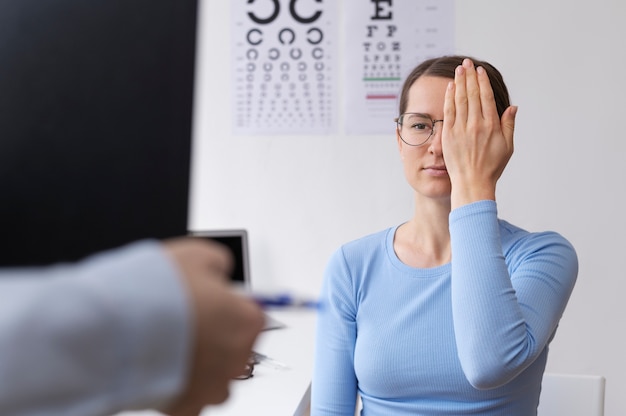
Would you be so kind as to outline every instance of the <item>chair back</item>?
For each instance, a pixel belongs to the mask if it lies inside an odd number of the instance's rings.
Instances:
[[[589,375],[577,375],[548,373],[544,373],[541,392],[537,416],[604,416],[605,378],[601,376]]]

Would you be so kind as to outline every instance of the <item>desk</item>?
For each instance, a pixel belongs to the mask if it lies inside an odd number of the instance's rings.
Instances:
[[[218,406],[208,406],[202,411],[201,416],[243,416],[247,415],[276,416],[300,416],[308,414],[310,399],[310,385],[313,366],[316,311],[300,309],[296,310],[283,310],[267,311],[272,316],[286,324],[285,328],[265,331],[260,335],[254,348],[256,352],[263,354],[270,358],[255,366],[254,376],[247,380],[234,380],[231,384],[231,394],[226,402]],[[160,413],[152,411],[124,412],[115,416],[160,416]]]

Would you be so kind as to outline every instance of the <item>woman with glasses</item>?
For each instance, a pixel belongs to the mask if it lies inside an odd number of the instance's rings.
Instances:
[[[406,179],[413,190],[415,205],[413,217],[401,224],[343,245],[331,258],[325,274],[319,318],[312,395],[312,415],[354,415],[357,395],[362,399],[363,415],[535,415],[549,345],[576,281],[578,268],[575,250],[566,239],[554,232],[531,233],[498,218],[495,186],[513,152],[513,136],[517,107],[510,105],[508,91],[498,70],[488,63],[461,56],[448,56],[425,61],[415,68],[403,84],[395,133]]]

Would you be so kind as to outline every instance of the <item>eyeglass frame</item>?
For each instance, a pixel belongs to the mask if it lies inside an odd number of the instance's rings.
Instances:
[[[394,122],[396,122],[396,126],[398,134],[401,140],[406,144],[410,146],[417,147],[426,144],[435,133],[435,127],[436,123],[445,121],[442,119],[433,119],[430,115],[422,113],[412,112],[406,112],[399,115],[398,117],[394,118]],[[418,144],[412,144],[407,142],[402,136],[400,132],[403,124],[399,121],[407,115],[415,115],[423,117],[428,119],[431,121],[432,125],[431,131],[428,137],[422,142]]]
[[[241,374],[233,378],[236,380],[246,380],[252,378],[254,374],[254,368],[256,364],[260,364],[254,353],[249,358],[244,368],[244,372]]]

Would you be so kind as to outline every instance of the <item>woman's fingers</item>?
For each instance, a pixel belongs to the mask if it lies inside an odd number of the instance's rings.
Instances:
[[[464,77],[465,81],[465,85],[467,105],[467,117],[468,123],[476,122],[479,123],[482,119],[481,91],[482,85],[479,86],[476,70],[472,61],[466,58],[463,62],[462,65],[465,75]]]
[[[455,98],[454,96],[455,105],[456,123],[466,123],[468,114],[468,100],[466,87],[466,83],[465,68],[462,66],[458,66],[455,71]]]
[[[449,81],[445,94],[444,102],[443,125],[443,131],[448,131],[454,126],[456,119],[455,92],[455,84],[453,81]]]
[[[456,68],[454,86],[454,107],[448,105],[449,110],[454,109],[455,123],[447,123],[450,128],[456,123],[461,123],[456,126],[466,133],[480,131],[482,125],[486,132],[497,132],[498,127],[503,128],[496,104],[492,87],[487,73],[483,67],[475,68],[473,63],[470,59],[466,58],[461,65]],[[514,114],[510,114],[511,119],[507,121],[507,126],[514,126]],[[446,112],[444,107],[444,118],[449,117],[452,111]],[[447,98],[449,90],[446,94]],[[508,127],[512,131],[512,127]]]
[[[488,120],[495,124],[498,124],[499,118],[492,87],[488,75],[483,67],[478,67],[476,70],[477,79],[480,90],[480,98],[482,113],[481,115],[483,119]]]
[[[471,188],[490,191],[500,176],[513,151],[513,135],[515,124],[516,107],[509,107],[500,118],[495,100],[494,93],[488,74],[483,67],[475,68],[471,59],[466,59],[455,70],[454,82],[449,84],[445,92],[444,109],[444,124],[442,138],[443,155],[454,190],[466,189],[471,192]]]
[[[500,124],[503,135],[508,147],[512,154],[513,148],[513,140],[515,124],[515,119],[517,114],[518,106],[510,106],[503,114]]]

